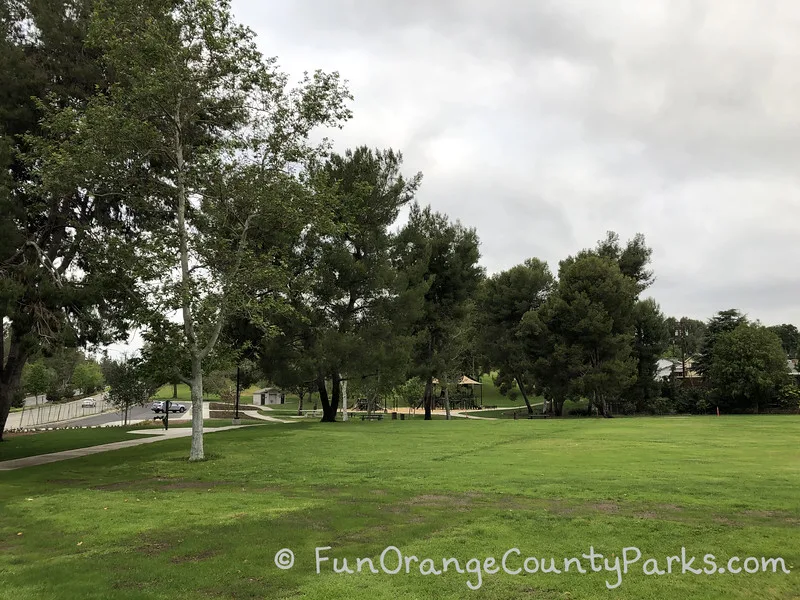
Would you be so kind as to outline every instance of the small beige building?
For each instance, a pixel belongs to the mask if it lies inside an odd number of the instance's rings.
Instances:
[[[285,404],[285,395],[279,388],[271,387],[258,390],[253,394],[253,405],[260,405]]]

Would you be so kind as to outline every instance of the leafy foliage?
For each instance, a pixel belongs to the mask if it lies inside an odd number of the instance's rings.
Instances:
[[[633,328],[634,334],[632,351],[636,364],[637,374],[635,383],[625,395],[631,404],[632,411],[643,411],[651,401],[660,397],[660,385],[655,379],[657,360],[665,348],[669,339],[667,325],[664,316],[655,300],[651,298],[635,302],[633,313]]]
[[[447,350],[453,332],[463,325],[469,314],[472,299],[484,275],[483,270],[478,264],[479,244],[475,230],[466,228],[459,222],[451,223],[445,215],[432,211],[429,206],[423,209],[416,202],[411,208],[408,222],[398,235],[397,268],[406,275],[409,287],[423,294],[422,310],[412,325],[413,344],[411,373],[426,382],[424,407],[426,419],[431,419],[432,399],[432,380],[437,374],[446,370],[448,357],[453,353]]]
[[[121,409],[126,409],[136,405],[144,405],[157,390],[160,385],[148,377],[147,371],[143,369],[141,361],[134,359],[127,359],[117,361],[111,360],[104,363],[104,374],[109,386],[107,397],[109,402]]]
[[[779,390],[788,383],[787,361],[779,336],[763,327],[755,324],[741,323],[733,329],[719,333],[715,342],[712,361],[708,373],[711,389],[721,408],[730,411],[750,411],[759,412],[777,399]]]
[[[75,388],[79,389],[85,394],[91,393],[103,387],[104,383],[104,376],[98,363],[92,360],[86,360],[76,365],[71,378],[71,383]]]
[[[47,366],[42,358],[36,361],[27,363],[23,369],[21,385],[24,391],[37,397],[44,394],[49,390],[56,378],[56,374],[55,370]]]
[[[721,311],[709,320],[704,333],[699,356],[695,362],[695,370],[704,377],[709,375],[714,356],[715,348],[717,341],[722,334],[732,331],[742,324],[748,324],[747,318],[735,309],[729,309]]]
[[[496,383],[500,384],[501,393],[511,389],[511,381],[516,382],[530,413],[534,412],[528,398],[528,393],[532,388],[529,384],[537,354],[526,351],[522,335],[523,319],[528,311],[536,311],[546,300],[554,285],[554,279],[546,263],[537,259],[528,259],[522,264],[492,276],[482,283],[478,297],[478,313],[481,351],[485,355],[489,365],[499,371]]]
[[[783,324],[767,328],[777,335],[781,340],[782,347],[786,353],[788,358],[797,358],[800,351],[800,331],[798,331],[797,327],[791,324]]]
[[[132,309],[137,303],[135,272],[132,268],[135,244],[143,227],[143,216],[103,178],[117,165],[99,152],[90,150],[85,133],[86,111],[96,91],[108,89],[108,73],[101,64],[99,51],[86,43],[93,1],[51,2],[24,0],[1,5],[0,12],[0,167],[0,275],[0,319],[10,321],[8,339],[0,366],[0,429],[4,426],[12,397],[18,393],[23,364],[42,350],[50,352],[62,346],[106,342],[123,334],[130,323]]]

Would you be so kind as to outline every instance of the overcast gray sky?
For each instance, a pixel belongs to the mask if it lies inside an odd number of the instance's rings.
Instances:
[[[653,265],[658,279],[649,291],[667,314],[706,319],[718,310],[736,307],[767,324],[800,321],[800,187],[800,4],[791,1],[749,0],[548,1],[478,0],[233,0],[234,15],[257,32],[262,52],[277,57],[284,70],[298,78],[304,70],[337,70],[348,80],[355,97],[353,121],[332,134],[339,150],[361,144],[402,150],[408,172],[423,171],[424,181],[417,199],[479,230],[484,265],[491,274],[537,255],[556,269],[558,260],[594,243],[612,228],[625,240],[642,231],[654,250]]]

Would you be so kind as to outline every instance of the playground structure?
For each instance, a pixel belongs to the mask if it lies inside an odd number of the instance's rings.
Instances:
[[[464,410],[479,409],[483,407],[483,392],[482,383],[464,375],[455,383],[457,387],[455,391],[449,395],[450,410]],[[434,386],[433,401],[432,410],[446,410],[445,391],[438,379],[433,378],[432,382]],[[410,406],[415,410],[423,408],[423,399],[421,398]],[[475,390],[475,386],[479,386],[480,392],[476,398]],[[436,387],[440,387],[437,394]]]

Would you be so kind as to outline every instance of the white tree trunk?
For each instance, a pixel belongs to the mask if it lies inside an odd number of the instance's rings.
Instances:
[[[345,379],[341,381],[342,405],[342,417],[343,421],[348,421],[347,402],[347,380]]]
[[[192,375],[190,387],[191,391],[192,411],[192,435],[189,461],[195,461],[204,460],[203,429],[203,408],[202,385],[202,377],[201,362],[199,358],[193,356],[192,363]]]

